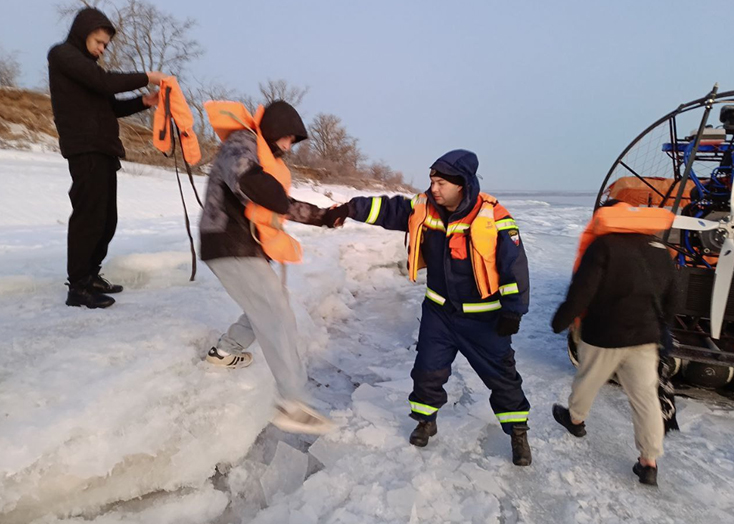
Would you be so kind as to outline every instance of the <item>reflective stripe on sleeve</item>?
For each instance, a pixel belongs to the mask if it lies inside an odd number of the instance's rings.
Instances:
[[[500,220],[496,222],[497,231],[501,231],[511,229],[519,229],[514,219],[509,218],[507,219]]]
[[[512,283],[510,284],[505,284],[507,285],[500,286],[499,290],[502,296],[514,294],[518,294],[519,292],[518,284],[516,283]]]
[[[379,216],[382,204],[382,197],[373,197],[370,212],[367,218],[366,223],[370,224],[374,224]]]

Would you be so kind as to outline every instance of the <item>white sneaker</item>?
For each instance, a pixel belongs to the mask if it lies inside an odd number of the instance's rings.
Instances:
[[[207,354],[206,361],[214,365],[231,369],[243,368],[249,366],[252,362],[253,358],[251,353],[247,352],[236,354],[221,354],[216,347],[212,347]]]
[[[334,423],[328,418],[301,402],[295,401],[285,401],[275,406],[278,411],[271,423],[283,431],[294,433],[309,434],[313,434],[318,435],[327,433],[335,427]]]

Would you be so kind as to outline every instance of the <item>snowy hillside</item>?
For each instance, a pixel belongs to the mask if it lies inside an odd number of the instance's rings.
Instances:
[[[551,419],[551,403],[567,400],[573,371],[565,352],[565,338],[550,333],[550,317],[564,294],[579,233],[590,214],[588,197],[498,196],[519,222],[531,265],[531,309],[513,343],[532,409],[530,418],[533,465],[525,469],[511,465],[509,441],[490,411],[486,389],[461,356],[448,384],[449,404],[440,411],[438,437],[422,450],[406,443],[415,422],[408,418],[407,397],[424,286],[410,284],[405,276],[403,234],[351,222],[338,231],[289,224],[304,245],[305,263],[288,268],[287,278],[317,407],[331,416],[340,427],[322,438],[287,435],[271,426],[273,383],[258,347],[252,367],[240,371],[216,370],[202,361],[207,349],[240,313],[205,265],[200,263],[196,282],[189,282],[190,257],[175,176],[168,171],[127,163],[119,177],[119,225],[103,273],[127,289],[107,311],[65,307],[66,222],[71,211],[67,195],[70,181],[65,161],[56,153],[0,150],[0,518],[2,524],[75,522],[169,524],[455,522],[552,523],[626,522],[653,523],[734,522],[734,414],[724,406],[685,399],[679,401],[681,432],[666,439],[658,491],[639,485],[630,468],[636,458],[629,407],[621,389],[605,385],[587,422],[588,438],[575,440]],[[293,196],[325,207],[358,193],[348,188],[299,186]],[[193,224],[199,223],[190,188],[186,188]],[[196,180],[201,194],[207,181]]]

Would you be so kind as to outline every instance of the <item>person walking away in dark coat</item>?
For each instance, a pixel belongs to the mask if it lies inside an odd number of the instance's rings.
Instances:
[[[409,239],[408,268],[411,280],[416,281],[418,269],[427,268],[426,298],[423,303],[416,359],[412,372],[413,390],[408,399],[411,407],[410,416],[419,423],[408,439],[412,445],[423,447],[437,432],[437,413],[448,399],[444,386],[448,381],[454,359],[460,351],[491,392],[489,402],[504,432],[511,436],[513,463],[519,466],[528,466],[532,459],[527,439],[529,404],[522,389],[522,379],[516,368],[510,337],[518,332],[521,318],[529,309],[529,281],[527,260],[517,224],[507,210],[493,197],[480,191],[477,175],[478,159],[473,152],[455,149],[443,155],[430,168],[430,190],[411,199],[404,197],[358,197],[328,211],[324,219],[327,226],[340,225],[346,217],[392,230],[407,231]]]
[[[107,17],[97,9],[85,8],[76,15],[66,40],[52,48],[48,54],[49,80],[52,107],[62,155],[68,160],[72,183],[69,194],[73,209],[68,228],[67,272],[69,289],[66,304],[70,306],[85,306],[89,308],[104,308],[114,304],[114,299],[107,294],[122,292],[122,286],[111,284],[100,276],[100,269],[117,226],[117,172],[125,152],[119,137],[118,118],[129,116],[155,106],[159,96],[154,93],[123,100],[116,99],[115,94],[137,90],[151,84],[158,85],[165,74],[158,72],[138,72],[124,73],[107,71],[97,64],[116,31]]]
[[[655,236],[635,233],[614,233],[600,236],[590,244],[583,256],[569,288],[566,299],[557,310],[552,321],[553,332],[559,333],[570,326],[576,318],[582,317],[578,346],[579,366],[572,387],[568,409],[558,404],[553,406],[553,417],[574,436],[583,437],[586,433],[585,422],[593,402],[601,387],[615,374],[631,404],[636,446],[640,457],[632,470],[643,484],[657,485],[657,458],[663,454],[664,425],[658,393],[658,347],[663,326],[672,321],[676,301],[675,268],[666,248]]]
[[[298,336],[295,316],[290,306],[285,286],[271,266],[271,258],[264,252],[262,230],[245,216],[247,208],[254,204],[271,215],[270,224],[282,217],[308,225],[323,226],[324,209],[288,197],[290,175],[281,159],[295,143],[307,139],[307,132],[300,116],[294,108],[284,101],[275,101],[266,107],[259,125],[254,129],[243,129],[232,132],[223,143],[212,164],[200,226],[201,244],[201,257],[220,281],[229,295],[241,308],[243,313],[220,338],[216,346],[210,349],[205,361],[213,365],[231,369],[250,366],[253,356],[246,349],[257,340],[275,380],[278,396],[273,424],[285,431],[300,433],[320,434],[329,431],[333,425],[328,419],[310,407],[306,391],[307,373],[297,350]],[[280,178],[264,170],[262,165],[270,165],[284,175]]]

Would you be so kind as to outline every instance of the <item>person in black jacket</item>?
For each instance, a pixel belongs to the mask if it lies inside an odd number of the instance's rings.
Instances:
[[[116,31],[107,17],[97,9],[85,8],[76,15],[66,41],[53,47],[48,54],[49,80],[52,107],[62,155],[68,160],[72,183],[69,194],[73,210],[69,222],[67,264],[69,290],[66,302],[68,306],[85,306],[89,308],[103,308],[114,304],[114,299],[104,294],[122,292],[122,286],[110,284],[98,274],[117,225],[116,173],[125,154],[119,135],[118,118],[132,115],[157,104],[158,95],[155,93],[119,101],[114,94],[136,90],[151,84],[158,85],[165,74],[158,72],[141,72],[123,73],[106,71],[96,63],[114,36]]]
[[[584,421],[600,388],[615,374],[629,398],[632,411],[636,445],[641,455],[633,470],[642,483],[657,485],[657,458],[661,455],[664,432],[661,408],[658,396],[658,348],[664,324],[672,322],[676,299],[675,272],[673,262],[665,246],[652,236],[634,233],[601,235],[588,247],[574,276],[565,301],[558,309],[552,321],[553,332],[559,333],[571,325],[577,317],[582,317],[578,344],[579,368],[573,383],[568,409],[557,404],[553,406],[553,417],[574,436],[583,437],[586,433]]]

